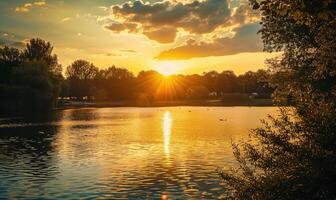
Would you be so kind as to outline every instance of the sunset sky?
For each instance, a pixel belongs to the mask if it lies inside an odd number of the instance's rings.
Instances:
[[[155,69],[154,70],[188,74],[214,70],[232,70],[239,75],[249,70],[254,71],[264,67],[264,60],[275,55],[262,52],[262,43],[257,32],[260,28],[258,13],[249,9],[247,1],[243,0],[207,0],[199,1],[179,0],[157,1],[87,0],[48,0],[44,1],[14,0],[0,0],[0,46],[8,45],[22,48],[28,38],[39,37],[53,43],[60,62],[65,67],[76,59],[86,59],[102,69],[114,65],[127,68],[136,74],[141,70]]]

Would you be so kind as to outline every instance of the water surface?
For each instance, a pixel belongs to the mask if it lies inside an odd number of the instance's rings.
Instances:
[[[272,107],[166,107],[162,108],[98,108],[63,110],[55,113],[26,118],[0,118],[0,198],[85,199],[101,198],[106,199],[159,199],[167,197],[169,199],[209,199],[220,197],[224,190],[216,171],[216,167],[228,167],[234,165],[234,160],[232,156],[231,141],[246,138],[249,133],[249,129],[257,127],[266,116],[276,112],[276,108]]]

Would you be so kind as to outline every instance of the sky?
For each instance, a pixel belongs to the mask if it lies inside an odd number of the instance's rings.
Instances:
[[[250,9],[247,0],[155,0],[148,1],[98,0],[0,0],[0,46],[8,45],[23,49],[28,39],[38,37],[51,42],[60,62],[64,68],[77,59],[84,59],[90,61],[100,68],[106,68],[113,65],[126,68],[136,74],[140,71],[153,69],[165,73],[192,74],[215,70],[220,71],[231,70],[238,74],[265,68],[265,59],[274,57],[274,54],[262,52],[262,42],[258,33],[260,17],[258,12]]]

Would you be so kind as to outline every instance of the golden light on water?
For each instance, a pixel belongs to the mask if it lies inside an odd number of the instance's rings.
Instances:
[[[169,157],[170,153],[170,139],[171,135],[172,119],[170,111],[165,111],[163,117],[162,127],[163,133],[163,139],[164,145],[163,143],[164,149],[164,154],[167,156],[165,157]]]

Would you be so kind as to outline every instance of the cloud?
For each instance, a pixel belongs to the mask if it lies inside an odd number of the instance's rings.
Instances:
[[[208,33],[220,26],[228,20],[230,16],[230,11],[226,0],[206,0],[204,1],[196,1],[189,3],[180,3],[171,1],[157,2],[152,4],[144,3],[141,1],[136,1],[132,3],[126,3],[122,5],[117,5],[112,7],[113,14],[117,17],[124,19],[124,20],[142,24],[149,27],[162,26],[168,26],[185,29],[192,33]]]
[[[108,11],[110,9],[107,7],[103,6],[99,6],[98,8],[103,10],[104,11]]]
[[[234,5],[231,0],[175,0],[171,1],[167,0],[156,2],[144,2],[140,0],[111,6],[112,14],[106,17],[100,17],[98,20],[105,28],[114,32],[114,33],[127,32],[137,33],[145,35],[149,39],[154,40],[160,43],[171,43],[175,41],[178,32],[183,31],[189,34],[198,35],[210,34],[217,30],[253,22],[256,21],[254,16],[258,16],[258,13],[254,12],[249,8],[248,3],[242,0],[240,4]]]
[[[7,46],[21,48],[25,46],[26,46],[27,42],[29,42],[29,40],[27,36],[25,36],[18,34],[6,31],[0,30],[0,42],[2,46]]]
[[[116,22],[111,22],[107,25],[105,25],[105,28],[112,31],[116,33],[120,33],[122,31],[127,30],[129,32],[136,32],[137,30],[137,24],[135,23],[128,22],[124,23]]]
[[[169,27],[162,27],[164,28],[154,29],[149,29],[149,31],[144,31],[143,34],[147,36],[149,39],[157,41],[161,43],[170,43],[174,42],[176,35],[177,31],[175,28]]]
[[[231,23],[234,24],[244,24],[251,23],[255,22],[260,21],[260,14],[258,10],[253,10],[248,3],[243,3],[233,9],[232,8]]]
[[[15,8],[15,12],[28,12],[33,5],[31,3],[27,3],[21,6],[22,7],[17,7]]]
[[[138,52],[132,49],[122,49],[119,51],[129,53],[135,53]]]
[[[228,37],[214,39],[213,41],[208,43],[204,42],[197,42],[194,40],[190,40],[185,44],[181,46],[161,52],[158,56],[154,57],[159,60],[169,60],[190,59],[196,57],[221,56],[231,55],[244,52],[257,52],[262,50],[262,43],[259,35],[257,35],[257,31],[260,29],[260,25],[257,23],[251,23],[253,24],[248,24],[233,30],[236,32],[232,38]]]
[[[44,1],[38,1],[34,2],[34,5],[38,6],[42,6],[46,5],[46,2]]]
[[[71,20],[73,18],[69,17],[67,17],[62,19],[61,18],[61,23],[63,23]]]
[[[108,57],[112,57],[121,56],[119,54],[111,53],[107,53],[104,55]]]
[[[26,3],[21,6],[15,8],[15,12],[19,12],[17,13],[24,12],[29,12],[32,7],[35,6],[40,6],[38,7],[45,6],[46,4],[46,2],[44,1],[36,1],[33,3]]]
[[[176,36],[179,28],[183,29],[188,32],[198,34],[209,33],[226,23],[230,18],[230,11],[226,0],[215,0],[195,1],[187,3],[183,3],[174,1],[167,1],[151,3],[144,3],[138,0],[137,1],[125,3],[121,5],[113,5],[111,8],[113,13],[110,17],[110,21],[105,21],[104,27],[116,33],[124,31],[131,32],[137,32],[146,36],[150,39],[162,43],[169,43],[174,42]],[[132,25],[130,29],[130,24]]]
[[[18,41],[14,41],[11,43],[9,43],[9,46],[11,46],[19,48],[25,47],[27,44],[28,42],[29,44],[30,39],[23,39],[25,40]]]

